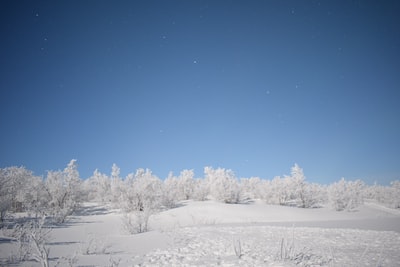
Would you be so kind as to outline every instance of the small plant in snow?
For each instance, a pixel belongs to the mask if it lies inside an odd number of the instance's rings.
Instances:
[[[239,259],[243,256],[242,249],[241,240],[239,239],[234,239],[233,241],[233,245],[235,254],[238,258]]]
[[[293,242],[290,242],[284,238],[281,239],[280,247],[280,251],[278,255],[278,259],[281,261],[291,260],[295,259],[296,256],[294,250],[294,240],[291,241]]]
[[[144,209],[146,210],[140,211],[127,212],[123,214],[122,221],[123,230],[128,233],[130,234],[134,234],[146,232],[148,231],[148,223],[149,219],[153,212],[149,209]]]
[[[287,261],[295,263],[296,265],[307,266],[316,266],[327,265],[331,260],[331,259],[324,257],[316,255],[309,248],[303,247],[300,249],[296,248],[295,244],[294,233],[294,228],[291,240],[283,238],[281,239],[279,252],[277,254],[276,258],[278,261],[282,261],[286,262]]]
[[[107,266],[112,267],[118,267],[121,261],[121,258],[119,258],[115,259],[110,256],[109,261],[109,265]]]
[[[78,261],[77,257],[77,253],[75,252],[74,254],[66,257],[61,257],[63,258],[59,259],[55,265],[55,267],[63,266],[74,267]]]
[[[103,240],[96,238],[93,234],[89,234],[87,238],[86,242],[82,243],[80,247],[80,250],[83,255],[90,255],[103,254],[107,254],[107,251],[110,246],[105,242]]]
[[[80,251],[83,255],[87,255],[91,254],[92,249],[92,245],[94,242],[94,238],[90,236],[88,237],[87,238],[85,242],[80,244]]]

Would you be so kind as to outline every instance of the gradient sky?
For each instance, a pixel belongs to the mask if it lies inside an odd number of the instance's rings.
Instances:
[[[82,178],[89,177],[97,167],[103,173],[110,173],[112,164],[117,163],[123,176],[140,168],[150,168],[159,178],[165,178],[171,170],[177,175],[182,169],[194,169],[197,177],[202,177],[204,166],[222,167],[233,170],[238,177],[257,176],[270,179],[277,175],[289,174],[294,162],[302,167],[308,180],[326,184],[344,177],[348,179],[360,178],[369,183],[378,182],[384,185],[400,177],[400,1],[297,1],[0,1],[1,18],[0,67],[0,167],[22,165],[40,175],[45,175],[47,170],[63,169],[71,159],[77,159]]]

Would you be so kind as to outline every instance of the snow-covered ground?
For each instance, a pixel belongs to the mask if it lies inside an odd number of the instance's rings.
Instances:
[[[199,202],[188,201],[182,203],[179,207],[161,212],[152,216],[149,223],[150,231],[145,233],[130,235],[124,232],[122,225],[122,215],[120,211],[93,203],[86,203],[78,213],[71,217],[69,222],[51,230],[50,251],[50,266],[95,266],[298,266],[400,266],[400,211],[385,208],[374,203],[367,203],[354,212],[337,212],[328,208],[304,209],[291,207],[268,205],[260,201],[234,205],[210,201]],[[0,256],[2,265],[6,266],[17,252],[17,244],[8,239],[3,231],[0,241]],[[40,266],[35,261],[24,261],[16,266]]]

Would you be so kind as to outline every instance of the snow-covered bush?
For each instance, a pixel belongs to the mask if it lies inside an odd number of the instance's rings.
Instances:
[[[289,176],[285,175],[284,177],[277,176],[271,181],[265,181],[262,188],[264,188],[262,192],[267,203],[271,204],[286,205],[295,206],[305,208],[309,208],[314,207],[323,202],[322,187],[316,184],[308,183],[302,169],[296,163],[291,169],[291,175]]]
[[[33,260],[40,263],[42,267],[49,267],[49,254],[50,250],[47,244],[50,238],[51,229],[45,227],[45,217],[40,218],[42,219],[28,221],[27,223],[21,224],[16,224],[12,235],[15,239],[15,242],[17,242],[18,246],[19,259],[23,261],[28,260]]]
[[[112,246],[106,243],[103,239],[99,238],[92,234],[88,234],[87,237],[86,241],[80,244],[80,252],[84,255],[95,255],[108,254],[108,249]]]
[[[400,182],[398,179],[397,181],[393,181],[389,184],[392,186],[384,186],[375,184],[375,185],[367,187],[365,190],[364,194],[365,198],[372,199],[390,208],[400,208]]]
[[[239,203],[241,200],[241,189],[235,176],[232,170],[226,170],[222,168],[214,169],[211,167],[205,167],[204,171],[205,175],[205,178],[209,185],[210,189],[210,194],[217,200],[227,203]]]
[[[151,170],[147,169],[138,169],[135,174],[129,174],[126,178],[121,188],[121,205],[125,212],[150,210],[155,211],[161,208],[162,204],[162,199],[163,195],[162,188],[162,183],[159,178],[158,178],[152,174]]]
[[[343,177],[341,180],[332,184],[328,188],[328,196],[330,205],[337,211],[348,210],[352,210],[359,206],[359,205],[363,203],[363,190],[365,186],[363,182],[359,180],[353,181],[346,181]]]

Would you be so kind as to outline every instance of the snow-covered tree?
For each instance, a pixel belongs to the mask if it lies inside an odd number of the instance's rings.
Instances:
[[[391,184],[391,204],[393,208],[400,209],[400,181],[398,180],[394,181],[392,181]]]
[[[28,170],[24,167],[8,167],[0,170],[0,221],[2,221],[8,211],[19,212],[24,211],[28,211],[38,203],[41,189],[42,189],[42,183],[41,178],[33,175],[32,171]]]
[[[12,206],[13,194],[14,194],[13,189],[13,181],[10,179],[9,174],[8,168],[3,168],[5,169],[0,169],[0,222],[1,224],[4,220],[6,216],[7,212],[9,212]]]
[[[194,171],[192,170],[182,170],[178,179],[178,183],[179,193],[181,197],[182,200],[187,200],[193,197],[194,187]]]
[[[292,196],[296,201],[298,206],[302,208],[310,208],[322,203],[321,187],[316,184],[312,184],[307,182],[302,167],[301,169],[297,163],[291,168],[291,188],[293,189]]]
[[[365,186],[361,180],[351,181],[346,181],[343,177],[341,180],[332,184],[328,188],[328,193],[329,201],[331,205],[334,209],[338,211],[347,210],[352,210],[359,206],[359,205],[363,203],[363,190]]]
[[[267,203],[271,204],[286,205],[288,204],[290,200],[291,190],[290,191],[288,180],[290,179],[289,177],[285,177],[283,178],[279,176],[276,176],[270,181],[266,187],[265,194],[266,194],[265,198],[267,202]]]
[[[48,171],[45,186],[48,196],[48,210],[51,215],[54,216],[56,222],[63,222],[68,215],[72,213],[72,208],[71,210],[70,205],[68,202],[69,198],[67,189],[64,184],[64,174],[60,171]]]
[[[26,184],[29,186],[29,190],[25,190],[23,194],[23,200],[24,210],[28,212],[32,216],[37,217],[44,214],[47,204],[47,196],[45,188],[44,190],[45,185],[42,177],[34,176],[29,177],[29,184]]]
[[[258,177],[253,177],[249,178],[241,178],[240,182],[242,189],[242,193],[244,198],[255,199],[260,199],[264,198],[264,190],[263,181]]]
[[[152,174],[151,170],[147,169],[138,169],[135,174],[129,174],[125,180],[123,185],[122,196],[122,201],[123,209],[127,211],[143,211],[146,209],[157,210],[161,207],[162,199],[162,182],[157,177]]]
[[[163,185],[163,200],[162,202],[164,207],[168,208],[172,208],[176,207],[177,203],[180,199],[179,188],[179,183],[178,178],[174,176],[172,172],[171,172],[168,177],[164,180]]]
[[[199,201],[206,201],[209,194],[209,187],[207,182],[205,179],[197,178],[198,179],[194,179],[194,184],[193,199]]]
[[[111,181],[108,176],[100,172],[96,169],[93,174],[88,180],[89,180],[91,199],[102,202],[103,203],[108,203],[112,200],[111,187]]]
[[[390,208],[400,208],[400,180],[395,180],[397,181],[392,181],[389,186],[384,186],[376,184],[370,186],[365,189],[364,194],[365,198],[372,199]]]
[[[304,208],[310,208],[322,203],[322,199],[321,192],[322,188],[315,184],[311,184],[307,182],[302,168],[296,163],[291,169],[291,176],[285,175],[284,177],[276,176],[271,182],[267,181],[264,183],[263,190],[267,203],[271,204],[288,205],[296,206]]]
[[[55,221],[59,223],[63,223],[68,215],[72,214],[72,213],[78,206],[80,202],[81,192],[80,186],[81,182],[77,168],[76,160],[72,159],[70,162],[64,170],[65,171],[49,171],[45,183],[45,188],[47,193],[48,201],[48,206],[50,214],[52,215]]]
[[[211,167],[204,167],[205,178],[210,188],[210,194],[217,200],[222,201],[226,203],[239,203],[241,200],[241,189],[235,176],[233,171],[228,169],[228,170],[222,168],[214,169]]]
[[[309,207],[308,204],[308,200],[311,196],[309,194],[308,189],[308,185],[305,180],[305,176],[303,172],[303,170],[296,162],[293,167],[291,169],[291,177],[289,178],[290,182],[290,186],[292,190],[291,194],[291,198],[298,202],[297,205],[304,208]]]
[[[121,178],[120,175],[120,169],[115,163],[112,165],[111,176],[111,182],[110,186],[111,190],[112,202],[115,206],[118,206],[121,199],[123,183]]]
[[[81,180],[79,174],[78,168],[77,161],[76,159],[72,159],[64,170],[65,184],[69,193],[69,197],[75,204],[79,204],[81,196],[81,189],[80,191]]]
[[[49,257],[50,249],[47,244],[50,239],[51,232],[51,228],[47,228],[45,225],[45,217],[44,217],[33,220],[29,220],[23,224],[15,224],[12,234],[13,237],[16,241],[18,248],[18,256],[19,260],[23,261],[28,260],[32,260],[40,263],[42,267],[49,267]]]
[[[187,200],[193,198],[194,190],[194,186],[195,182],[193,178],[194,174],[193,170],[183,170],[178,177],[174,176],[171,171],[168,176],[164,181],[163,186],[163,203],[164,207],[169,208],[175,207],[178,201]]]
[[[151,170],[138,169],[135,174],[129,174],[121,186],[121,199],[120,201],[124,214],[122,221],[124,228],[130,233],[138,233],[147,231],[149,218],[157,211],[162,208],[164,197],[162,190],[163,188],[163,183],[158,178],[152,174]]]

